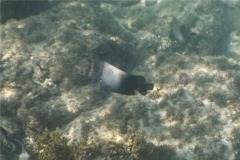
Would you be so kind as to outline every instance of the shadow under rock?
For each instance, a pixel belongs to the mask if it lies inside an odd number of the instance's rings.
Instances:
[[[1,22],[2,24],[7,22],[10,19],[16,19],[18,20],[26,18],[30,16],[36,15],[40,13],[42,11],[46,10],[59,3],[60,2],[54,1],[56,2],[42,1],[30,1],[26,0],[20,1],[8,1],[6,0],[1,2],[1,18],[0,16]]]
[[[155,147],[152,152],[150,158],[152,160],[172,160],[176,159],[176,153],[174,149],[169,147],[165,145],[162,146],[156,147]]]

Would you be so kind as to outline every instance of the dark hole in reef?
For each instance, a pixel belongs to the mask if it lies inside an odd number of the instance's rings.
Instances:
[[[0,5],[1,5],[1,12],[0,16],[1,24],[7,23],[6,22],[10,19],[14,19],[18,20],[26,18],[30,16],[39,14],[42,11],[46,10],[59,3],[60,2],[50,2],[45,0],[41,1],[2,1]]]

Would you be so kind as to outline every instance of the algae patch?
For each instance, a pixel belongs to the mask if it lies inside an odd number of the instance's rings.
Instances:
[[[173,157],[175,152],[171,149],[165,146],[157,147],[150,143],[146,142],[142,134],[129,129],[124,136],[124,143],[119,143],[113,142],[109,140],[103,140],[99,137],[95,136],[90,137],[90,140],[84,140],[80,142],[74,142],[68,146],[68,140],[61,132],[57,130],[52,132],[44,131],[44,133],[35,137],[35,142],[32,147],[33,153],[33,159],[44,160],[46,159],[51,160],[59,159],[57,160],[66,159],[70,160],[81,159],[122,159],[135,160],[154,159],[161,156],[169,158]]]

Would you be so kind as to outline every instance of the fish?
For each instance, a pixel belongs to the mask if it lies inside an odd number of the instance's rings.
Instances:
[[[0,139],[1,151],[0,153],[10,154],[14,155],[18,155],[22,153],[23,148],[22,144],[19,140],[15,139],[13,139],[9,138],[9,134],[7,130],[2,127],[0,127]]]
[[[108,91],[125,95],[136,95],[136,91],[137,91],[142,95],[146,95],[148,90],[152,90],[154,86],[154,84],[152,83],[147,83],[146,78],[142,76],[137,75],[133,75],[129,74],[114,66],[107,62],[101,62],[99,66],[100,72],[100,84],[101,88]]]

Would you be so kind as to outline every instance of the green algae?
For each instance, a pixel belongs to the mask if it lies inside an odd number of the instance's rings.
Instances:
[[[36,143],[33,145],[34,159],[42,160],[46,159],[50,160],[61,159],[68,159],[70,160],[74,158],[73,151],[73,149],[69,146],[67,145],[68,139],[64,137],[62,137],[62,135],[59,131],[56,131],[52,132],[46,132],[41,135],[39,135],[35,137]]]
[[[143,159],[154,159],[152,156],[154,152],[158,150],[158,148],[151,144],[146,142],[142,133],[134,132],[130,128],[124,136],[125,143],[118,143],[107,140],[105,140],[98,138],[92,138],[90,141],[84,140],[80,142],[73,142],[72,144],[68,144],[68,138],[64,137],[62,133],[58,130],[51,132],[46,131],[42,134],[35,137],[35,142],[33,145],[33,159],[44,160],[46,159],[51,160],[56,160],[66,159],[70,160],[81,159],[105,159],[109,160],[114,159],[126,159],[130,160]]]

